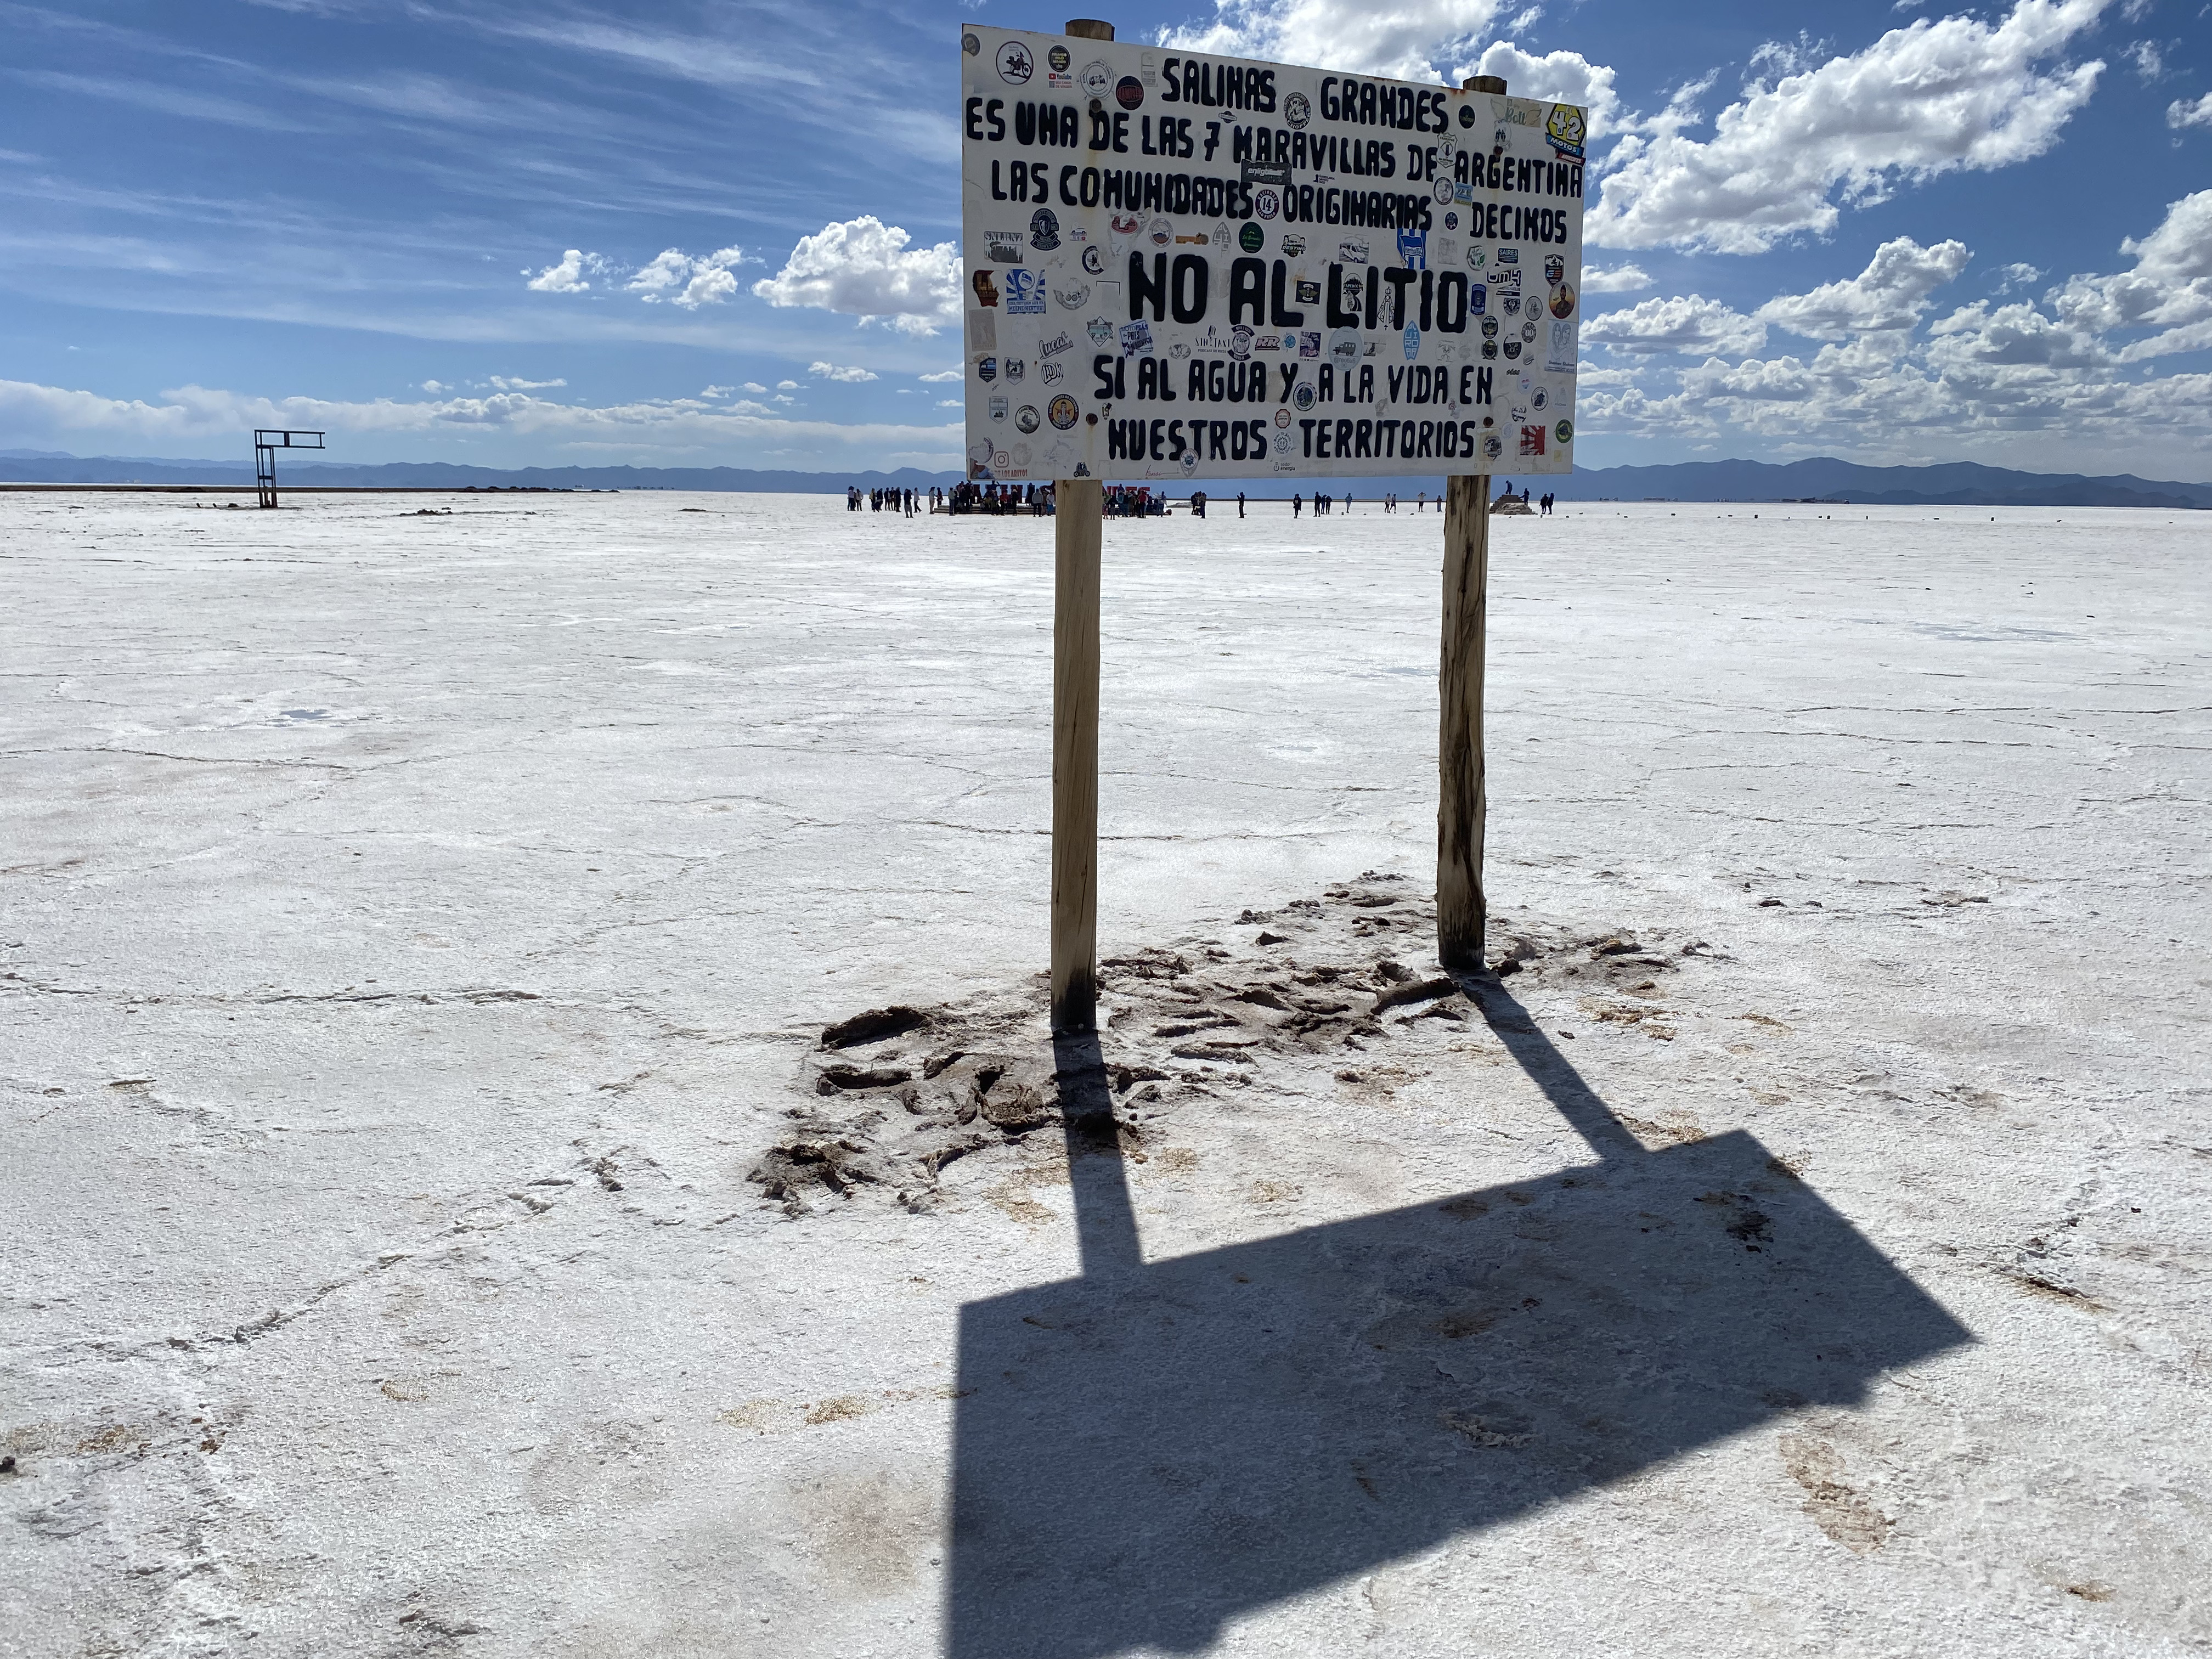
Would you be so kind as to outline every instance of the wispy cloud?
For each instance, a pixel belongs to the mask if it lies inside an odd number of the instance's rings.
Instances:
[[[24,83],[78,96],[127,104],[162,113],[268,131],[298,132],[312,130],[307,124],[277,113],[263,104],[152,82],[112,76],[93,76],[52,70],[11,70],[0,72]]]
[[[799,419],[765,411],[760,404],[730,407],[698,399],[636,400],[603,407],[558,402],[521,392],[415,400],[342,401],[297,397],[275,398],[195,386],[168,389],[156,403],[18,380],[0,380],[0,428],[42,429],[99,441],[198,443],[258,426],[310,427],[360,437],[404,434],[434,439],[500,431],[528,434],[554,445],[618,446],[636,453],[711,448],[732,456],[804,453],[842,465],[892,447],[939,454],[946,465],[957,462],[960,428],[889,422],[838,422]]]
[[[832,133],[842,141],[947,159],[957,155],[957,130],[950,116],[903,94],[912,78],[913,64],[859,35],[828,9],[746,12],[740,32],[724,38],[709,28],[659,28],[630,16],[571,10],[564,15],[473,12],[454,21],[489,34],[533,41],[601,58],[653,76],[733,92],[773,94],[780,115]],[[868,112],[865,125],[853,118],[860,109]],[[836,66],[834,75],[815,66]]]
[[[1615,267],[1591,266],[1585,269],[1583,280],[1583,293],[1590,295],[1638,291],[1652,286],[1652,279],[1644,269],[1632,262],[1624,262]]]

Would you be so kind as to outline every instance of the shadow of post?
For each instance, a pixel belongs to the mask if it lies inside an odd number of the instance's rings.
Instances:
[[[1115,1280],[1142,1268],[1142,1258],[1126,1170],[1113,1117],[1110,1080],[1096,1031],[1054,1034],[1055,1079],[1064,1128],[1083,1279],[1092,1283]]]
[[[1595,1163],[1514,1184],[1167,1261],[1143,1261],[1096,1036],[1057,1043],[1084,1274],[969,1305],[962,1310],[946,1638],[951,1659],[1080,1659],[1144,1648],[1191,1653],[1212,1644],[1228,1620],[1602,1485],[1811,1403],[1856,1404],[1875,1376],[1971,1340],[1966,1332],[1751,1136],[1740,1132],[1648,1152],[1494,979],[1465,983],[1499,1039],[1598,1155]]]
[[[1455,975],[1463,992],[1477,1006],[1492,1031],[1548,1100],[1600,1158],[1631,1161],[1650,1156],[1643,1146],[1550,1040],[1544,1036],[1527,1011],[1506,991],[1501,981],[1489,975]]]

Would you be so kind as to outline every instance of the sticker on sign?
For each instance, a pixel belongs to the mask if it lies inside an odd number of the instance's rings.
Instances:
[[[1109,42],[969,27],[961,60],[967,439],[971,477],[1145,478],[1344,477],[1489,472],[1502,453],[1523,474],[1570,472],[1580,315],[1585,112],[1569,105]],[[1064,365],[1066,381],[1045,416],[1066,439],[1035,475],[1001,445],[993,407],[1002,360]],[[1494,288],[1509,297],[1513,321],[1499,340]],[[1540,392],[1543,423],[1513,416]]]

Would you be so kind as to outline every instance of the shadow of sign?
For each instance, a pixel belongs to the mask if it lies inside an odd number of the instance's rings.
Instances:
[[[1169,1261],[1141,1260],[1096,1039],[1063,1043],[1059,1056],[1084,1275],[966,1306],[961,1316],[947,1644],[951,1659],[1071,1659],[1145,1649],[1190,1652],[1209,1645],[1229,1620],[1638,1472],[1805,1405],[1859,1402],[1875,1376],[1969,1340],[1969,1334],[1747,1133],[1646,1152],[1493,981],[1470,981],[1495,1032],[1598,1153],[1597,1161],[1536,1179]]]

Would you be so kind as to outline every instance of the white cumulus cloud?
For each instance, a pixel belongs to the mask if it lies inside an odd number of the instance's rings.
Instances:
[[[951,240],[926,247],[912,246],[910,232],[866,215],[849,221],[829,223],[819,232],[800,238],[781,270],[753,284],[752,292],[777,307],[813,307],[884,322],[904,332],[924,335],[958,319],[960,266],[957,245]]]
[[[1449,78],[1455,85],[1477,74],[1504,77],[1511,95],[1576,105],[1586,110],[1592,139],[1608,137],[1620,119],[1620,102],[1614,86],[1615,71],[1612,67],[1592,64],[1575,52],[1561,50],[1538,57],[1510,42],[1499,42],[1486,48],[1479,58],[1454,69]]]
[[[1753,313],[1759,320],[1808,338],[1838,340],[1856,334],[1910,330],[1917,325],[1935,289],[1954,279],[1971,260],[1971,251],[1954,239],[1925,248],[1908,236],[1885,242],[1858,276],[1825,284],[1802,295],[1778,296]]]
[[[2177,100],[2168,106],[2166,117],[2167,126],[2178,130],[2190,126],[2212,127],[2212,91],[2208,93],[2192,103],[2184,100]]]
[[[591,286],[587,274],[599,271],[605,265],[599,256],[575,249],[566,250],[560,261],[544,269],[526,285],[530,290],[548,293],[573,293],[586,291]]]
[[[565,378],[536,380],[511,377],[495,375],[489,377],[489,384],[501,391],[526,391],[565,387],[568,384]]]
[[[2166,331],[2129,345],[2123,355],[2130,362],[2212,345],[2212,188],[2172,202],[2160,226],[2147,238],[2123,241],[2120,251],[2136,260],[2132,270],[2111,276],[2075,276],[2050,296],[2054,313],[2069,326],[2099,332],[2125,327],[2157,327]]]
[[[1601,314],[1584,325],[1583,339],[1634,355],[1741,356],[1756,350],[1765,342],[1765,325],[1739,313],[1721,301],[1694,295],[1651,298],[1632,307]]]
[[[2112,362],[2112,353],[2095,333],[2048,316],[2027,301],[1997,305],[1978,301],[1932,324],[1928,359],[1939,368],[1962,371],[2030,366],[2045,368],[2100,368]]]
[[[1919,180],[1959,168],[1989,170],[2040,155],[2093,92],[2102,63],[2045,67],[2095,22],[2108,0],[2019,0],[1996,25],[1960,15],[1890,32],[1864,50],[1753,89],[1716,117],[1712,138],[1702,141],[1673,127],[1622,138],[1585,229],[1592,243],[1624,248],[1678,243],[1734,252],[1757,252],[1797,232],[1828,233],[1839,217],[1836,192],[1850,205],[1881,202],[1903,180]]]
[[[963,372],[957,368],[920,374],[917,378],[925,382],[933,383],[958,382],[963,379]]]
[[[809,373],[821,379],[844,383],[863,383],[876,380],[878,377],[875,373],[861,367],[836,365],[825,361],[817,361],[810,365]]]
[[[1586,433],[1740,447],[1747,440],[1806,453],[1826,451],[1871,460],[1920,461],[1943,455],[2071,471],[2128,471],[2154,477],[2202,477],[2212,417],[2212,373],[2157,374],[2154,358],[2212,348],[2212,189],[2172,201],[2154,230],[2120,245],[2131,266],[2116,273],[2073,275],[2034,300],[1996,298],[1972,302],[1921,325],[1929,296],[1966,267],[1966,250],[1954,242],[1925,247],[1902,237],[1883,246],[1859,275],[1773,301],[1747,319],[1702,301],[1654,301],[1593,321],[1585,337],[1620,336],[1617,366],[1582,374],[1577,424]],[[1706,357],[1688,366],[1667,364],[1665,350],[1698,351],[1739,325],[1770,324],[1826,341],[1808,356]],[[2032,266],[2002,273],[2015,291],[2040,278]]]
[[[1492,42],[1474,55],[1504,9],[1496,0],[1388,0],[1379,5],[1358,0],[1217,0],[1211,21],[1158,32],[1158,43],[1198,52],[1322,64],[1343,71],[1457,84],[1475,75],[1504,76],[1514,95],[1575,104],[1589,112],[1593,137],[1604,137],[1619,119],[1620,107],[1612,67],[1593,64],[1572,50],[1534,54],[1506,40]],[[1539,20],[1542,7],[1531,4],[1501,26],[1509,37],[1528,30]]]
[[[688,310],[728,299],[738,291],[738,281],[732,271],[747,261],[742,248],[732,246],[696,258],[670,247],[629,274],[623,286],[649,303],[668,301]],[[535,292],[574,294],[590,291],[592,277],[620,278],[623,269],[600,254],[570,248],[560,261],[543,270],[526,285]]]
[[[637,270],[625,286],[650,303],[666,301],[687,310],[726,301],[737,293],[738,283],[732,270],[746,262],[742,247],[730,246],[705,256],[691,257],[675,248],[666,249]]]

